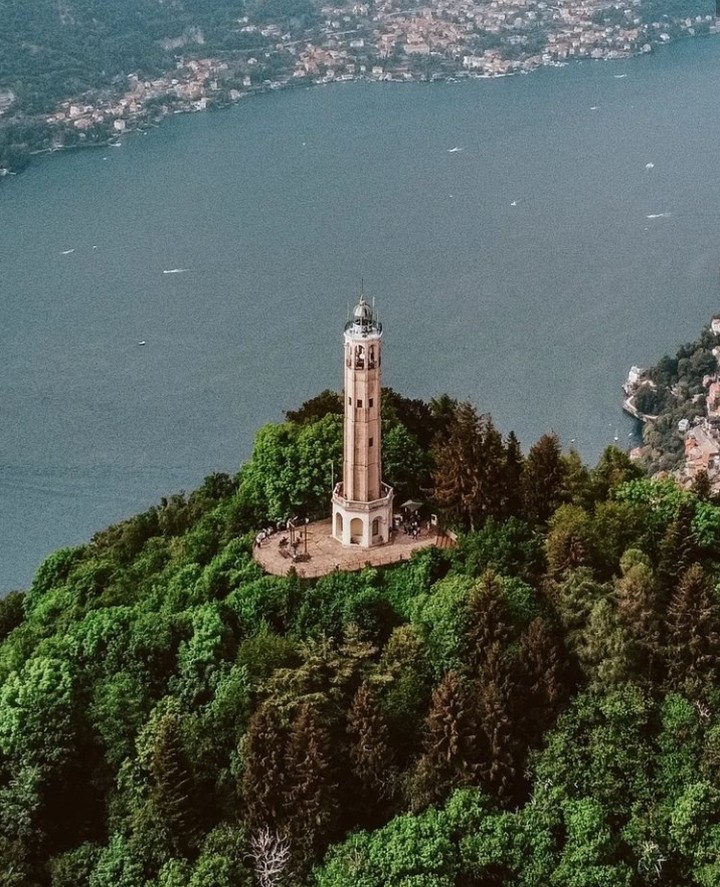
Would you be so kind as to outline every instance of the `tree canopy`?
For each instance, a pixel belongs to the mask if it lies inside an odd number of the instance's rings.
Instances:
[[[609,449],[592,469],[546,435],[523,455],[515,438],[499,434],[489,417],[444,397],[426,405],[392,394],[383,423],[391,445],[387,467],[407,490],[419,487],[459,534],[454,550],[427,549],[392,567],[328,575],[316,580],[264,576],[251,557],[252,538],[267,521],[295,510],[322,516],[341,451],[337,400],[327,392],[258,433],[253,454],[235,478],[214,474],[193,494],[170,496],[149,511],[99,533],[84,546],[57,551],[41,565],[29,590],[0,601],[0,854],[4,883],[21,887],[388,887],[655,885],[711,887],[720,880],[720,508],[708,494],[642,476],[620,451]]]

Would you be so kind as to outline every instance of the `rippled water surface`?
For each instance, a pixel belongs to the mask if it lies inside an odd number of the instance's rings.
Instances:
[[[121,147],[51,157],[0,187],[0,590],[24,586],[47,551],[73,543],[216,470],[234,471],[249,453],[255,429],[323,388],[341,385],[341,329],[361,278],[376,297],[386,329],[385,381],[404,393],[427,398],[445,390],[490,412],[504,431],[515,429],[526,447],[551,428],[592,462],[612,439],[630,443],[633,426],[620,412],[620,385],[631,362],[648,363],[694,335],[720,305],[720,179],[718,175],[720,42],[708,39],[674,45],[649,58],[575,65],[514,78],[441,85],[347,85],[270,94],[221,113],[179,117],[146,136],[126,136]]]

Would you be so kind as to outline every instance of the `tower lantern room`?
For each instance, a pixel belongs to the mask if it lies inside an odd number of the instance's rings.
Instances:
[[[333,490],[333,536],[343,544],[369,547],[389,541],[392,524],[392,488],[382,482],[381,439],[381,370],[382,325],[377,320],[372,306],[361,297],[344,329],[344,421],[343,480]]]

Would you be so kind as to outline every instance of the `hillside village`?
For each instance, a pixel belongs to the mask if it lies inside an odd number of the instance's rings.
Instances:
[[[720,316],[715,316],[700,341],[680,350],[685,355],[678,360],[678,376],[669,387],[669,395],[663,404],[659,388],[663,386],[658,378],[658,367],[671,358],[664,358],[658,366],[648,371],[633,365],[623,388],[625,393],[624,410],[644,424],[644,443],[631,452],[631,458],[646,462],[651,470],[660,469],[654,473],[670,473],[685,487],[690,487],[706,476],[713,491],[720,492]],[[692,348],[695,361],[694,371],[680,378],[680,365]],[[653,403],[662,403],[662,407],[649,413],[640,408]]]
[[[405,0],[380,0],[376,3],[351,1],[320,6],[310,28],[305,20],[258,21],[245,15],[237,20],[234,39],[250,48],[216,54],[202,52],[207,39],[200,28],[185,29],[181,35],[161,40],[163,50],[174,52],[175,69],[149,79],[136,72],[126,77],[124,87],[107,87],[62,100],[53,112],[32,119],[46,133],[34,151],[57,150],[116,139],[123,132],[153,124],[168,114],[203,110],[238,101],[249,94],[292,86],[360,80],[391,81],[426,81],[499,76],[529,72],[541,66],[565,64],[574,59],[615,59],[652,51],[652,47],[678,37],[716,33],[718,24],[710,14],[649,20],[642,0],[621,4],[598,0],[443,0],[413,7]],[[15,98],[12,88],[0,90],[0,125],[11,123]]]

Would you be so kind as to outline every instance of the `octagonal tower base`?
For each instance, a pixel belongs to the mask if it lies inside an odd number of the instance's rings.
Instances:
[[[369,548],[384,544],[391,540],[391,532],[393,525],[393,488],[385,484],[380,484],[383,494],[382,498],[366,502],[343,498],[343,483],[338,483],[333,492],[332,502],[333,506],[332,527],[332,537],[345,546],[357,546],[361,548]]]

